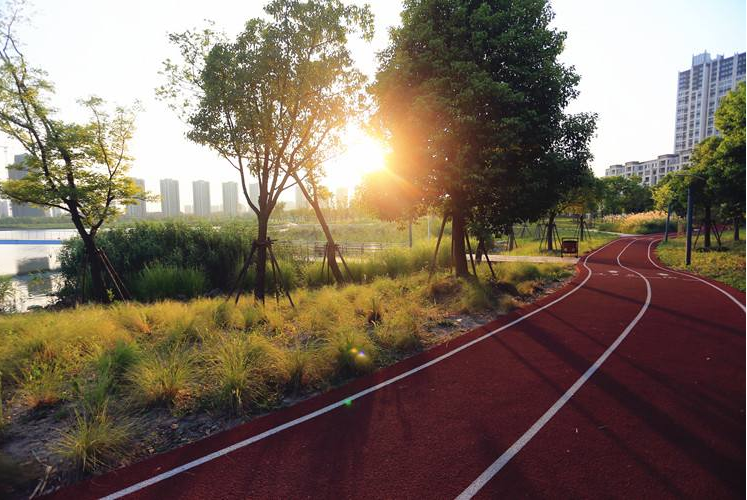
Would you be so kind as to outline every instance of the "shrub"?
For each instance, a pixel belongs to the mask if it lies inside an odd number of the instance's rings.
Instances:
[[[237,269],[248,253],[256,233],[256,226],[252,220],[226,220],[218,227],[208,222],[192,224],[182,221],[171,221],[159,222],[149,221],[139,222],[130,227],[114,227],[97,235],[98,245],[103,249],[129,289],[133,289],[139,273],[148,266],[180,267],[199,270],[204,274],[206,288],[225,288],[235,281]],[[83,293],[82,285],[91,281],[84,280],[81,270],[85,268],[85,252],[80,238],[73,238],[65,242],[59,257],[63,284],[58,294],[62,297],[77,297]],[[90,289],[84,296],[90,299]]]
[[[179,298],[188,299],[196,297],[206,291],[207,280],[204,273],[198,269],[182,268],[175,266],[166,266],[158,264],[152,266],[148,266],[140,272],[134,282],[133,293],[138,300],[151,301],[168,298]]]

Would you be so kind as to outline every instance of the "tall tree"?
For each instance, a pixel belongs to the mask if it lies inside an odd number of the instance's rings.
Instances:
[[[594,190],[594,177],[589,165],[593,156],[590,150],[590,142],[596,126],[596,116],[591,113],[567,116],[560,124],[558,136],[544,160],[543,175],[531,184],[532,198],[549,205],[545,214],[548,220],[547,243],[547,250],[552,252],[554,236],[551,230],[558,215],[569,210],[573,206],[578,206],[576,210],[582,213],[586,199]]]
[[[566,35],[549,27],[554,15],[546,0],[511,1],[507,0],[478,1],[466,0],[405,0],[402,16],[402,26],[392,30],[390,46],[380,55],[380,68],[371,90],[377,107],[373,122],[392,149],[392,167],[397,175],[411,182],[420,194],[424,206],[441,206],[451,215],[455,270],[458,275],[467,275],[464,239],[467,218],[474,207],[493,204],[498,199],[516,195],[519,184],[543,176],[543,161],[557,137],[565,106],[576,94],[577,74],[558,61]]]
[[[0,193],[15,201],[60,209],[69,213],[72,221],[84,244],[91,273],[91,287],[94,299],[101,302],[108,300],[103,273],[103,266],[96,243],[96,235],[103,224],[119,214],[118,204],[135,203],[146,196],[127,175],[131,160],[127,149],[133,133],[135,115],[133,110],[118,106],[112,115],[107,112],[101,99],[93,97],[81,102],[91,113],[91,121],[82,124],[66,122],[59,119],[49,103],[54,88],[42,71],[31,66],[19,49],[19,42],[14,32],[18,11],[3,13],[0,19],[0,119],[0,131],[18,142],[27,153],[20,167],[28,172],[22,179],[0,182]]]
[[[653,201],[650,188],[642,184],[640,177],[634,176],[629,178],[621,176],[613,176],[601,178],[602,186],[601,198],[602,212],[605,214],[611,214],[634,213],[650,210],[653,206]]]
[[[745,213],[745,131],[746,124],[745,113],[745,82],[741,82],[736,88],[723,97],[715,114],[715,127],[721,134],[722,139],[717,148],[718,161],[720,168],[718,174],[710,180],[718,192],[723,208],[723,212],[732,219],[734,227],[734,241],[739,240],[739,228]]]
[[[176,109],[189,125],[188,139],[215,149],[237,171],[247,203],[258,219],[258,243],[255,297],[264,298],[268,222],[282,192],[293,185],[318,178],[323,159],[337,145],[340,132],[359,101],[364,78],[353,66],[346,44],[348,35],[360,30],[367,39],[372,35],[372,17],[368,7],[347,6],[338,0],[273,0],[265,8],[267,17],[248,20],[243,32],[232,42],[210,28],[170,35],[170,39],[180,49],[182,61],[178,64],[168,60],[164,63],[165,84],[156,92]],[[249,197],[247,182],[250,177],[258,179],[259,195],[256,203]]]

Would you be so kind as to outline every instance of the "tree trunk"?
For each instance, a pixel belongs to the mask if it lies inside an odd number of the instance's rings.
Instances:
[[[94,238],[87,233],[84,233],[83,240],[87,258],[91,272],[91,288],[94,302],[105,303],[109,302],[109,298],[107,294],[103,276],[103,267]]]
[[[466,257],[465,238],[465,218],[464,213],[460,207],[454,207],[452,215],[452,250],[453,248],[452,258],[456,275],[460,277],[465,277],[469,276]]]
[[[704,223],[705,227],[704,244],[704,248],[707,252],[711,247],[711,206],[706,204],[705,208],[705,212]]]
[[[91,272],[91,289],[94,302],[105,303],[110,302],[106,290],[103,274],[103,268],[102,264],[95,241],[95,237],[87,232],[81,218],[76,205],[71,202],[68,205],[72,222],[73,222],[84,245],[87,260],[89,264]],[[85,294],[84,289],[81,294]]]
[[[548,252],[552,252],[554,249],[554,226],[555,214],[551,212],[548,217],[547,233],[546,237],[547,247]]]
[[[294,175],[294,177],[304,196],[312,207],[324,234],[327,242],[327,260],[332,274],[337,283],[342,283],[345,281],[339,266],[336,260],[335,250],[334,252],[335,243],[328,225],[317,200],[313,198],[300,180]]]
[[[258,246],[255,253],[256,257],[256,277],[254,289],[254,295],[257,300],[264,302],[265,292],[266,272],[267,250],[266,243],[268,231],[268,215],[261,212],[258,218],[258,233],[257,240]]]
[[[733,238],[735,242],[740,240],[740,228],[741,218],[739,217],[734,217],[734,234]]]

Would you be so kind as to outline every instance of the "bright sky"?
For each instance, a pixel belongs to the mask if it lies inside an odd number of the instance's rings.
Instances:
[[[209,18],[231,35],[239,32],[247,19],[261,15],[261,1],[130,0],[125,3],[95,0],[35,0],[30,25],[21,31],[27,57],[34,65],[45,69],[58,90],[55,102],[66,118],[83,118],[75,100],[95,93],[113,103],[127,104],[139,99],[146,110],[139,116],[133,151],[136,161],[131,175],[145,179],[147,189],[157,194],[159,178],[179,178],[182,204],[191,204],[193,180],[210,180],[212,205],[221,204],[220,182],[235,180],[235,171],[207,148],[194,145],[184,138],[185,128],[170,110],[154,98],[154,90],[161,82],[158,72],[164,59],[175,54],[165,34],[201,25]],[[646,160],[673,150],[677,71],[689,68],[692,55],[707,50],[712,56],[745,51],[745,2],[741,0],[715,0],[708,2],[689,0],[603,0],[551,0],[556,14],[555,26],[569,33],[563,62],[574,65],[581,76],[581,95],[568,111],[593,111],[599,114],[598,134],[593,143],[595,173],[602,176],[605,166],[632,160]],[[375,53],[387,45],[387,28],[399,22],[400,1],[394,0],[370,1],[376,18],[376,37],[371,45],[356,39],[350,45],[359,68],[372,77],[376,68]],[[329,188],[356,185],[363,167],[353,160],[376,149],[351,125],[351,147],[353,151],[327,166]],[[8,146],[8,163],[20,149],[6,138],[0,138],[0,145]]]

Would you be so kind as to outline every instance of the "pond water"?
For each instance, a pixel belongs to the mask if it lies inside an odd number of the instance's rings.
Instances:
[[[12,275],[13,292],[10,301],[14,310],[20,312],[26,311],[30,306],[45,306],[56,300],[51,294],[57,290],[60,285],[58,255],[63,246],[59,243],[46,243],[54,241],[61,241],[77,234],[73,230],[0,230],[0,275]]]

